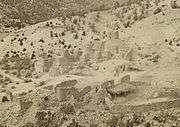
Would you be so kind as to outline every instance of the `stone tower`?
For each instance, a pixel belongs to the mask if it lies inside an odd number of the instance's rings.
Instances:
[[[44,61],[45,60],[41,57],[40,57],[35,61],[34,66],[35,64],[35,71],[38,75],[43,73]]]

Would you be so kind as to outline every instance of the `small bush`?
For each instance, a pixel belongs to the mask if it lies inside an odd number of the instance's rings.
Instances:
[[[114,116],[109,120],[108,121],[107,123],[108,127],[117,127],[118,119],[118,117]]]

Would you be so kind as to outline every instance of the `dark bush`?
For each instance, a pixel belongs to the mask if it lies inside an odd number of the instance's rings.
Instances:
[[[9,101],[8,97],[7,96],[3,96],[2,101],[2,102],[6,102]]]

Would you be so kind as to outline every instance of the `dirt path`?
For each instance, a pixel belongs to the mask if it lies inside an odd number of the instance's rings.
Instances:
[[[0,33],[0,40],[1,40],[5,37],[9,35],[8,33]]]
[[[21,79],[17,78],[17,77],[6,74],[4,70],[0,70],[0,75],[1,75],[8,78],[12,81],[15,82],[19,82],[20,83],[25,82]]]
[[[144,104],[142,101],[141,104],[137,105],[117,105],[113,107],[112,106],[111,112],[116,114],[119,113],[137,112],[142,112],[155,111],[168,109],[173,108],[179,108],[180,106],[180,99],[169,100],[163,99],[162,100],[156,101],[150,102],[152,103],[147,103],[145,100]]]

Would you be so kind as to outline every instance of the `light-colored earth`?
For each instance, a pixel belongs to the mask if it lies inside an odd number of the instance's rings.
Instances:
[[[103,108],[97,106],[98,101],[106,108],[111,108],[115,111],[120,112],[123,106],[131,109],[131,106],[142,108],[149,110],[149,105],[159,110],[160,107],[155,104],[163,104],[162,111],[168,104],[167,108],[179,108],[178,106],[180,95],[180,9],[173,9],[170,5],[170,0],[163,0],[158,6],[152,5],[141,14],[141,10],[137,15],[141,15],[137,21],[134,20],[136,15],[132,12],[137,9],[144,9],[139,5],[129,5],[115,9],[103,11],[94,12],[87,14],[83,17],[76,16],[64,19],[58,18],[26,27],[7,36],[0,35],[1,42],[0,55],[2,59],[8,51],[9,57],[13,56],[13,52],[21,57],[28,58],[35,63],[33,73],[29,77],[20,73],[20,77],[10,74],[11,70],[7,73],[3,69],[6,64],[11,67],[17,66],[16,62],[7,61],[1,65],[0,75],[10,79],[11,83],[2,86],[2,93],[5,90],[10,91],[12,95],[18,97],[12,102],[7,102],[2,105],[3,108],[6,103],[13,103],[12,105],[2,109],[0,113],[11,111],[10,107],[14,105],[14,109],[18,110],[17,106],[18,98],[31,98],[33,105],[26,112],[27,117],[17,117],[22,120],[12,122],[16,125],[22,125],[19,121],[27,121],[32,114],[35,115],[36,110],[40,110],[44,105],[51,105],[46,107],[54,111],[60,107],[55,108],[50,103],[40,102],[44,99],[45,100],[50,96],[52,100],[59,99],[62,93],[54,91],[56,88],[61,90],[59,84],[72,80],[78,81],[73,88],[77,89],[79,96],[83,96],[84,102],[80,103],[76,97],[70,93],[66,94],[70,96],[70,103],[82,105],[81,109],[94,110],[103,110]],[[29,68],[23,65],[16,69],[23,68],[26,72]],[[158,14],[154,13],[157,8],[163,9]],[[109,86],[107,85],[108,81],[115,81]],[[49,61],[52,62],[51,66],[44,63]],[[3,123],[7,120],[9,125],[12,124],[6,119],[2,119]],[[84,96],[84,89],[88,91]],[[44,68],[49,68],[49,71],[45,71]],[[56,104],[62,102],[55,100]],[[31,58],[34,53],[35,59]],[[87,90],[90,85],[90,92]],[[9,118],[13,117],[13,121],[15,116],[10,116]],[[130,27],[127,25],[129,20]],[[130,76],[130,80],[126,77]],[[171,101],[173,106],[171,107]],[[34,108],[34,111],[30,111]]]

